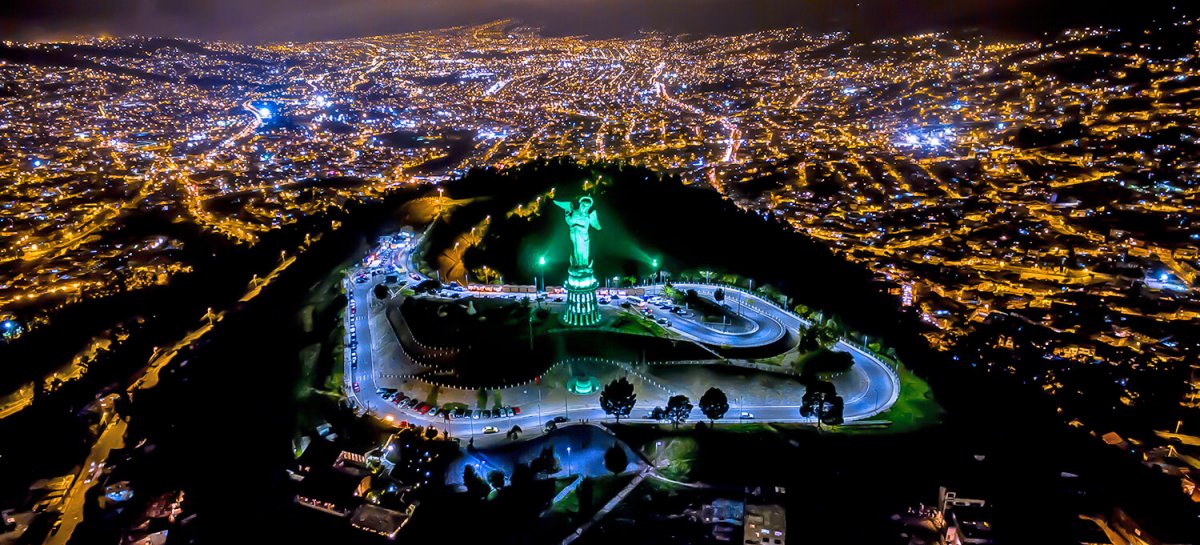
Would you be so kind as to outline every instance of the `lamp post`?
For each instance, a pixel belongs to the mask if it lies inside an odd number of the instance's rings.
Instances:
[[[439,195],[438,202],[438,213],[437,215],[440,220],[443,210],[443,188],[439,186],[438,191]]]
[[[539,276],[541,277],[541,287],[539,291],[545,291],[544,267],[546,263],[545,257],[540,255],[538,263]],[[537,288],[537,286],[534,287]]]
[[[571,447],[569,446],[567,447],[568,461],[568,476],[573,475],[573,469],[571,451]]]
[[[541,385],[541,382],[540,378],[534,382],[536,382],[538,398],[538,408],[539,426],[544,426],[545,421],[542,410]]]
[[[661,276],[659,268],[659,264],[658,259],[652,259],[652,265],[655,271],[656,282],[661,282]]]

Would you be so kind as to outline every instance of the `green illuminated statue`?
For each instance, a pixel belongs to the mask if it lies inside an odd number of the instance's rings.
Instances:
[[[597,230],[601,229],[596,213],[592,208],[594,202],[591,197],[585,196],[579,199],[577,209],[570,202],[554,201],[554,204],[566,211],[565,217],[573,247],[573,253],[570,264],[576,267],[586,267],[591,268],[592,264],[590,257],[590,240],[589,229],[593,228]]]
[[[594,277],[590,255],[590,229],[601,229],[596,213],[592,208],[594,202],[591,197],[586,196],[579,198],[577,207],[570,202],[554,201],[554,204],[563,209],[573,248],[566,285],[568,304],[568,311],[564,319],[570,326],[590,326],[598,324],[601,318],[596,293],[599,283]]]

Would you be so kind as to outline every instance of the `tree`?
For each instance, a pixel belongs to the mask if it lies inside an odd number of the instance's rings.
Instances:
[[[715,290],[713,296],[715,301],[719,304],[723,302],[725,298],[725,292],[723,288],[719,288]]]
[[[850,353],[842,351],[822,350],[803,361],[802,376],[812,378],[848,372],[854,364],[854,358]]]
[[[663,295],[677,304],[683,303],[686,297],[685,293],[677,289],[668,282],[664,286],[663,291]]]
[[[390,294],[389,290],[386,285],[381,283],[376,285],[373,290],[373,293],[376,298],[380,300],[385,300],[389,298]]]
[[[593,505],[594,487],[594,481],[589,477],[585,477],[577,487],[575,492],[578,502],[580,513],[589,513],[592,509]]]
[[[604,458],[604,462],[606,469],[615,474],[618,474],[624,471],[628,464],[628,457],[621,445],[615,442],[606,452]]]
[[[676,395],[669,398],[665,412],[665,417],[670,420],[674,428],[678,429],[679,424],[685,422],[693,407],[688,397],[684,395]]]
[[[463,482],[469,496],[476,499],[484,499],[491,491],[491,487],[478,474],[474,466],[469,464],[464,466],[463,473]]]
[[[820,431],[822,424],[833,425],[840,425],[843,421],[843,410],[844,402],[841,396],[837,395],[834,384],[826,381],[814,381],[807,385],[800,409],[801,417],[815,417]]]
[[[493,470],[488,473],[487,482],[493,489],[498,490],[504,487],[505,483],[505,474],[499,470]]]
[[[710,424],[717,419],[721,419],[730,408],[726,394],[721,390],[711,386],[699,400],[699,409],[710,419]]]
[[[636,396],[633,386],[624,376],[607,384],[600,395],[600,404],[605,413],[615,417],[618,423],[622,417],[626,417],[631,413],[636,401]]]
[[[559,461],[554,452],[552,445],[546,445],[536,458],[531,461],[529,465],[531,470],[535,473],[543,473],[548,475],[556,473],[561,469]]]
[[[488,393],[486,389],[481,388],[477,392],[477,408],[481,410],[485,409],[487,404]]]
[[[819,322],[815,322],[814,325],[805,330],[802,335],[799,348],[804,351],[812,351],[832,346],[838,340],[838,333],[828,325]]]

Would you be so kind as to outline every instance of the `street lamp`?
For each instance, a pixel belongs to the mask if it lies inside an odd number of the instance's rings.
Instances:
[[[538,263],[539,274],[541,277],[541,291],[545,291],[544,267],[546,263],[545,257],[540,255]]]
[[[568,461],[568,476],[569,476],[574,473],[573,472],[571,452],[571,447],[569,446],[567,447]]]
[[[652,259],[652,265],[655,271],[655,276],[657,281],[661,282],[661,275],[659,269],[659,263],[658,259]]]

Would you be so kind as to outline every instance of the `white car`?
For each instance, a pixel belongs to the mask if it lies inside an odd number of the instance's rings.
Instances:
[[[755,415],[752,413],[743,411],[740,415],[739,419],[754,419]]]

